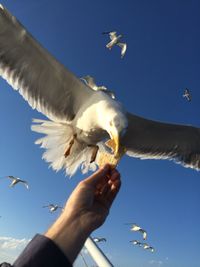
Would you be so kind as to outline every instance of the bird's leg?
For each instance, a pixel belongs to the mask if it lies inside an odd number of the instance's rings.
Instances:
[[[77,136],[77,134],[74,134],[72,139],[69,143],[69,147],[67,149],[64,154],[65,158],[66,158],[70,155],[71,149],[74,143]]]
[[[93,148],[91,157],[90,162],[91,163],[95,161],[96,159],[97,153],[99,149],[100,148],[96,145],[88,145],[88,147],[92,147]]]

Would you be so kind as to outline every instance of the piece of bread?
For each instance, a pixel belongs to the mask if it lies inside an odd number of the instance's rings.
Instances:
[[[113,168],[117,168],[116,167],[118,164],[123,155],[124,155],[125,151],[126,150],[122,149],[121,152],[120,152],[118,157],[115,157],[115,155],[111,153],[103,151],[99,151],[97,157],[96,161],[98,166],[101,167],[102,167],[106,164],[110,164]]]

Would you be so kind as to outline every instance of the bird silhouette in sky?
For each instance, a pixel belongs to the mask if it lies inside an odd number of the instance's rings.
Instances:
[[[184,91],[183,97],[187,99],[189,103],[192,99],[191,92],[190,92],[188,88],[187,87]]]
[[[110,38],[111,41],[105,46],[110,50],[114,47],[112,46],[118,45],[121,49],[121,58],[123,58],[126,52],[127,48],[127,44],[125,43],[123,43],[119,41],[122,37],[121,33],[120,36],[119,34],[118,36],[116,31],[112,31],[108,32],[104,32],[101,34],[109,34]]]
[[[28,185],[27,181],[23,180],[18,177],[17,177],[10,175],[5,177],[12,180],[12,181],[10,185],[8,186],[13,187],[17,184],[20,183],[24,184],[27,189],[29,189],[29,185]]]
[[[56,204],[51,204],[43,206],[43,208],[49,208],[49,210],[51,213],[57,210],[58,209],[62,209],[63,211],[63,207],[59,206]]]

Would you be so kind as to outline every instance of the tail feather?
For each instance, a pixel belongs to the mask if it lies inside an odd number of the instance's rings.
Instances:
[[[66,159],[64,155],[74,134],[74,131],[70,124],[65,123],[61,123],[50,121],[34,119],[33,121],[35,124],[30,128],[34,131],[40,133],[45,134],[45,136],[35,141],[35,143],[39,145],[46,150],[43,154],[42,158],[49,163],[50,163],[50,167],[56,171],[58,171],[64,168],[67,175],[72,176],[77,170],[81,166],[82,173],[86,173],[90,170],[94,171],[96,168],[96,164],[94,163],[91,164],[90,161],[92,154],[92,148],[87,146],[87,144],[80,142],[76,140],[75,141],[71,149],[70,154]]]

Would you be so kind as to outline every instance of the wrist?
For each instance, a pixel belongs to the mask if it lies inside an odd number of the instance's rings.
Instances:
[[[71,263],[73,263],[83,246],[87,238],[90,234],[91,232],[83,230],[82,226],[79,220],[78,219],[66,218],[67,217],[61,215],[58,219],[50,228],[45,234],[45,236],[46,236],[52,240],[63,252],[68,259],[69,259]]]

